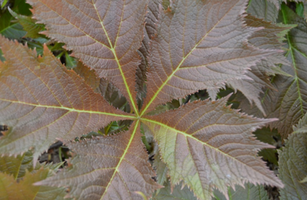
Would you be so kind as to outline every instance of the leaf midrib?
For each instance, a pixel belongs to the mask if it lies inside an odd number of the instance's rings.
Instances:
[[[102,200],[105,195],[106,194],[108,193],[108,189],[109,187],[112,183],[115,175],[118,173],[120,174],[118,169],[121,165],[122,161],[124,160],[127,153],[128,153],[128,149],[129,149],[134,138],[137,131],[138,125],[139,127],[140,120],[136,120],[133,131],[131,134],[129,141],[117,165],[118,166],[116,166],[111,178],[110,179],[107,186],[106,185],[105,190],[100,199],[101,200]],[[126,185],[125,182],[124,184]]]
[[[125,77],[121,67],[121,65],[118,58],[114,47],[113,46],[108,34],[104,26],[95,4],[92,0],[92,3],[100,22],[102,28],[106,36],[109,43],[110,47],[97,40],[90,35],[85,32],[78,27],[73,24],[68,20],[60,14],[54,10],[49,7],[48,5],[44,4],[44,2],[40,1],[41,3],[57,14],[67,21],[70,24],[89,37],[96,42],[102,45],[111,51],[117,64],[124,83],[131,102],[133,108],[136,115],[139,116],[138,110],[136,106],[131,92],[128,84],[127,83],[126,77]]]
[[[6,99],[1,99],[0,97],[0,101],[2,101],[12,103],[21,104],[29,106],[44,108],[48,108],[57,109],[66,110],[70,112],[84,113],[91,114],[95,114],[112,116],[125,118],[133,120],[137,119],[137,117],[128,113],[120,114],[118,114],[110,112],[96,111],[88,110],[84,110],[73,108],[71,108],[63,106],[58,106],[44,105],[31,103],[19,101],[10,100]]]
[[[93,3],[94,8],[99,19],[99,21],[104,32],[106,36],[109,43],[111,52],[112,52],[115,60],[118,66],[118,68],[119,70],[125,85],[128,95],[136,116],[139,116],[138,110],[136,106],[131,92],[128,84],[124,73],[122,69],[122,67],[120,63],[116,53],[115,48],[114,48],[110,38],[109,37],[108,33],[105,28],[103,22],[103,21],[100,16],[96,6],[93,0],[92,1],[92,5]],[[123,13],[122,12],[120,22],[119,29],[121,28],[122,22]],[[124,8],[125,6],[126,0],[124,0],[123,5],[124,3]],[[118,37],[118,32],[116,36],[116,42]]]
[[[304,115],[303,101],[299,82],[299,77],[297,73],[297,68],[293,52],[295,49],[291,42],[289,35],[289,32],[286,36],[286,39],[288,43],[289,47],[289,51],[291,56],[294,72],[294,82],[296,83],[299,102],[300,102],[300,110],[302,115]],[[284,10],[285,9],[281,9],[282,11],[282,15],[284,22],[284,24],[289,24],[286,16],[285,16],[286,14]]]

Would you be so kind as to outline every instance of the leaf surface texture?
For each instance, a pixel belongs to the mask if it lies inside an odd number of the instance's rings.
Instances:
[[[260,149],[273,147],[258,141],[251,133],[275,119],[261,119],[246,115],[225,105],[229,98],[214,101],[220,89],[230,85],[234,90],[239,90],[252,102],[261,107],[258,97],[261,90],[252,86],[253,80],[262,87],[271,87],[267,77],[274,73],[275,64],[287,64],[285,60],[281,59],[280,40],[272,35],[285,31],[289,27],[280,27],[250,16],[245,13],[247,0],[200,1],[190,0],[162,1],[146,1],[132,0],[120,1],[94,0],[90,1],[52,0],[28,0],[33,7],[34,17],[41,23],[47,24],[45,34],[53,39],[66,43],[67,50],[72,50],[72,55],[78,59],[78,66],[73,70],[67,70],[52,54],[45,45],[43,56],[36,57],[36,52],[0,36],[0,44],[6,61],[0,63],[0,82],[7,87],[0,87],[0,123],[7,124],[10,128],[0,140],[0,153],[18,155],[34,147],[34,159],[58,138],[67,144],[76,155],[72,159],[69,167],[58,174],[38,183],[42,185],[68,187],[70,196],[77,199],[142,199],[141,194],[149,198],[154,190],[161,188],[152,178],[155,174],[148,162],[148,155],[141,140],[140,126],[146,126],[151,130],[159,148],[162,161],[154,166],[163,174],[157,178],[163,183],[168,172],[171,188],[180,183],[193,192],[198,199],[211,199],[214,189],[218,188],[226,197],[228,189],[236,184],[242,185],[247,182],[254,184],[267,184],[282,187],[282,183],[265,165],[256,154]],[[68,142],[91,131],[95,131],[114,121],[124,120],[129,130],[117,134],[83,140],[79,142]],[[203,89],[207,90],[211,100],[190,102],[172,110],[163,105],[174,99],[179,99]],[[168,170],[160,169],[165,163]],[[160,112],[155,110],[157,106],[161,106]]]
[[[302,180],[307,176],[307,156],[306,158],[307,152],[307,131],[303,132],[293,133],[290,135],[284,148],[279,151],[279,176],[285,185],[285,187],[281,189],[280,193],[281,195],[281,200],[287,200],[302,199],[302,200],[307,198],[307,183]],[[302,128],[302,122],[305,126],[307,122],[307,114],[294,129],[294,131],[298,130],[298,129]]]
[[[158,141],[160,152],[162,159],[167,165],[172,182],[172,184],[178,184],[182,179],[202,200],[210,197],[213,188],[217,188],[225,194],[227,193],[227,189],[226,185],[242,184],[246,181],[256,184],[265,182],[272,185],[282,186],[282,183],[276,179],[274,173],[266,173],[267,168],[263,162],[256,156],[257,152],[255,149],[270,148],[271,146],[256,140],[252,136],[251,132],[269,121],[264,119],[258,119],[243,115],[231,109],[225,105],[227,98],[213,102],[194,102],[186,105],[173,111],[154,116],[149,116],[143,119],[143,123],[154,133],[154,137]]]
[[[83,79],[72,71],[68,71],[52,54],[45,46],[44,56],[37,58],[35,51],[30,50],[24,46],[7,40],[0,35],[0,41],[3,53],[6,59],[5,63],[0,63],[1,72],[0,75],[0,80],[2,87],[0,89],[0,122],[14,127],[0,141],[0,152],[14,154],[22,153],[35,146],[34,158],[38,158],[39,154],[48,148],[57,138],[62,139],[66,139],[76,137],[98,129],[109,122],[118,119],[122,119],[119,115],[123,113],[111,106],[103,99],[101,95],[94,93],[92,89],[84,83]]]
[[[52,186],[71,186],[71,194],[79,199],[90,199],[94,200],[99,199],[120,199],[143,200],[143,198],[135,192],[141,191],[146,196],[150,196],[154,189],[158,189],[158,186],[151,178],[154,174],[147,160],[147,154],[144,149],[140,138],[139,125],[133,124],[129,132],[128,132],[106,137],[102,137],[78,143],[71,143],[67,145],[77,154],[70,163],[71,167],[59,175],[42,182],[41,184],[46,184]]]
[[[211,98],[215,99],[217,91],[231,80],[248,78],[245,74],[249,68],[266,56],[277,52],[270,50],[260,50],[251,46],[246,43],[247,39],[255,30],[244,26],[242,15],[245,8],[241,6],[245,1],[238,1],[226,1],[219,3],[212,1],[180,1],[173,2],[173,12],[160,13],[160,22],[156,25],[159,32],[158,36],[153,39],[152,43],[150,59],[150,64],[148,76],[147,95],[144,104],[146,105],[141,114],[154,109],[157,105],[195,92],[201,89],[207,89]]]

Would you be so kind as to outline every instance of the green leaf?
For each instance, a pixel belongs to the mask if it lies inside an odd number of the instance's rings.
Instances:
[[[18,23],[14,24],[13,24],[7,27],[1,31],[1,34],[6,37],[10,39],[20,39],[26,35],[26,31],[24,31],[22,25]]]
[[[38,24],[36,24],[34,20],[31,17],[27,16],[20,15],[16,13],[12,10],[9,7],[8,9],[12,16],[16,18],[18,22],[22,25],[24,31],[26,31],[26,35],[23,37],[27,37],[36,38],[43,36],[38,33],[44,29],[44,25]]]
[[[7,4],[8,0],[3,0],[2,5],[1,3],[1,8],[2,8]]]
[[[294,199],[307,199],[307,183],[303,180],[307,175],[307,157],[306,159],[307,151],[307,132],[300,132],[298,133],[292,133],[286,141],[286,145],[283,149],[278,151],[279,155],[279,177],[284,183],[285,187],[280,190],[281,200]],[[307,124],[307,114],[294,129],[294,131],[298,130],[298,129],[302,128],[300,124]]]
[[[70,56],[66,51],[65,53],[66,67],[71,68],[72,68],[76,66],[76,62],[74,58]]]
[[[16,157],[8,156],[4,156],[0,158],[0,172],[8,174],[13,175],[13,176],[15,180],[19,178],[24,176],[26,174],[26,170],[30,172],[34,170],[33,167],[33,157],[31,152],[29,151],[21,155],[20,155]]]
[[[296,6],[296,12],[300,17],[304,17],[304,4],[302,3],[297,3]]]
[[[167,177],[168,169],[166,165],[162,160],[159,152],[157,152],[154,157],[153,166],[157,174],[156,180],[159,185],[165,185],[163,184],[167,181]],[[162,190],[160,189],[156,191],[156,194],[160,194],[158,193]]]
[[[292,131],[292,126],[295,125],[307,110],[307,73],[305,65],[307,61],[307,46],[305,42],[307,39],[307,22],[294,13],[291,9],[284,5],[282,5],[282,13],[280,17],[284,24],[297,24],[297,27],[290,30],[286,37],[287,45],[287,52],[286,54],[288,59],[292,65],[291,67],[283,65],[282,69],[286,72],[292,75],[292,77],[279,76],[275,76],[273,84],[277,89],[276,91],[269,91],[264,98],[265,103],[267,103],[267,107],[270,113],[269,117],[276,117],[280,119],[278,122],[271,124],[271,127],[277,127],[283,138],[286,138]]]
[[[248,183],[244,184],[244,187],[236,185],[235,189],[231,188],[228,189],[229,199],[234,200],[269,200],[269,198],[267,192],[264,188],[265,187],[260,185],[256,186],[255,185]],[[226,200],[226,199],[220,192],[216,191],[214,200]]]
[[[50,176],[52,174],[52,170],[42,167],[42,168],[31,173],[27,171],[22,180],[16,181],[13,176],[0,172],[0,195],[1,193],[0,200],[27,200],[31,199],[42,200],[64,200],[64,197],[66,194],[65,190],[63,189],[54,188],[46,186],[37,186],[33,185],[35,182],[43,180]]]
[[[164,186],[164,188],[160,189],[160,192],[152,197],[152,200],[191,200],[197,200],[192,191],[187,187],[186,186],[184,187],[180,184],[176,185],[173,189],[171,186],[170,182],[168,180]]]
[[[276,75],[272,80],[272,84],[276,90],[267,90],[262,96],[263,107],[268,117],[279,118],[279,120],[270,124],[270,128],[277,128],[283,139],[287,138],[290,133],[292,133],[292,127],[297,124],[300,118],[302,118],[307,110],[307,73],[305,64],[307,61],[307,46],[305,41],[307,40],[307,22],[296,14],[289,8],[285,5],[282,5],[281,13],[279,18],[285,25],[290,26],[297,23],[296,27],[291,29],[286,36],[286,56],[291,65],[282,65],[281,68],[284,72],[291,75],[291,76]],[[258,116],[263,116],[256,110],[251,110],[246,103],[241,103],[241,108],[246,112]]]

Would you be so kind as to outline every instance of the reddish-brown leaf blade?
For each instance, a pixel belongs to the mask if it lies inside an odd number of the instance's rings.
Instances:
[[[39,183],[52,186],[69,186],[71,195],[78,199],[105,200],[109,199],[126,200],[144,200],[141,196],[134,192],[141,192],[147,196],[151,196],[152,192],[159,187],[152,178],[154,174],[148,161],[148,156],[142,143],[138,122],[131,125],[130,132],[120,133],[112,136],[95,138],[75,143],[69,143],[68,147],[74,151],[77,155],[72,159],[70,167],[56,176]]]
[[[11,42],[0,35],[0,45],[6,61],[4,63],[0,62],[0,123],[13,127],[0,141],[0,154],[20,154],[26,151],[31,147],[35,147],[34,161],[40,153],[48,148],[57,138],[65,140],[80,136],[90,131],[96,130],[107,124],[111,121],[125,119],[125,115],[129,115],[113,107],[106,102],[101,95],[97,94],[73,71],[68,71],[52,54],[45,45],[44,56],[37,58],[36,52],[31,50],[26,47],[21,45],[16,42]]]
[[[146,0],[114,1],[101,0],[85,1],[47,0],[29,0],[28,2],[33,6],[34,14],[38,21],[46,24],[47,30],[46,34],[50,37],[66,43],[68,49],[73,50],[73,54],[78,58],[86,65],[95,70],[99,76],[106,78],[116,85],[129,101],[136,112],[135,102],[136,93],[135,89],[136,69],[139,63],[139,58],[137,50],[140,46],[143,36],[144,19],[147,1]]]
[[[162,159],[167,165],[171,179],[172,184],[176,184],[183,180],[185,184],[189,186],[200,199],[209,199],[215,187],[227,195],[227,186],[242,185],[246,182],[250,182],[254,184],[267,184],[281,187],[283,185],[273,172],[268,170],[264,162],[257,155],[258,150],[264,148],[272,148],[272,146],[263,143],[255,139],[252,134],[253,131],[269,122],[275,119],[260,119],[245,115],[233,110],[226,106],[227,98],[213,102],[205,101],[193,102],[186,105],[175,110],[154,116],[149,116],[142,120],[151,130],[159,145],[160,152]]]
[[[172,11],[165,11],[160,14],[158,26],[158,35],[152,42],[148,80],[147,95],[142,113],[153,110],[157,105],[169,101],[174,98],[183,97],[188,94],[193,93],[201,89],[207,89],[211,97],[215,98],[217,91],[224,86],[229,80],[248,78],[245,74],[249,68],[266,56],[276,51],[261,50],[251,46],[247,43],[247,39],[256,29],[249,28],[244,25],[243,18],[245,0],[231,0],[220,2],[215,1],[173,0]]]

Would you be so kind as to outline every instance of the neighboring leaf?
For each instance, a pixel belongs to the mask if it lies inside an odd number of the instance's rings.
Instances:
[[[230,188],[228,189],[229,199],[234,200],[269,200],[269,198],[267,192],[264,188],[264,186],[256,186],[252,184],[248,183],[244,184],[244,187],[237,185],[236,185],[235,189]],[[228,200],[218,191],[216,191],[214,200]]]
[[[16,179],[22,177],[26,174],[26,170],[30,172],[33,170],[33,157],[31,152],[29,151],[27,152],[20,156],[20,155],[16,157],[8,156],[4,156],[0,157],[0,172],[8,174],[13,175],[14,179]]]
[[[135,193],[137,191],[141,192],[147,196],[151,196],[152,192],[160,187],[152,180],[154,174],[148,162],[148,157],[141,140],[138,121],[132,125],[130,131],[125,133],[120,133],[116,135],[104,137],[99,137],[88,140],[67,144],[69,148],[73,150],[77,154],[70,163],[71,166],[63,172],[40,183],[41,184],[53,186],[71,186],[70,194],[78,199],[124,199],[143,200],[141,196]]]
[[[253,133],[256,135],[257,139],[263,142],[276,146],[276,140],[273,138],[275,137],[276,139],[280,139],[279,132],[278,134],[277,130],[271,130],[268,128],[262,128],[264,129],[259,129]],[[259,155],[265,160],[266,160],[276,165],[276,166],[278,165],[277,156],[276,158],[277,153],[276,149],[263,149],[257,154]]]
[[[292,133],[307,133],[307,113],[306,113],[303,118],[301,118],[297,125],[294,126],[294,132]]]
[[[296,9],[295,10],[296,12],[299,16],[304,18],[304,4],[301,2],[296,4]]]
[[[30,9],[30,5],[25,2],[27,0],[14,0],[13,5],[13,6],[11,9],[15,12],[19,14],[28,16],[31,15]],[[6,7],[4,10],[0,10],[0,32],[1,32],[8,27],[14,24],[14,22],[12,22],[13,17],[10,13]]]
[[[145,21],[146,23],[144,29],[144,37],[142,43],[142,45],[138,52],[141,58],[141,64],[138,66],[136,74],[136,78],[138,95],[139,99],[141,99],[146,96],[146,92],[145,91],[144,86],[146,79],[146,75],[148,67],[148,59],[149,55],[150,43],[151,39],[157,34],[156,28],[156,24],[158,20],[159,8],[159,3],[161,3],[161,0],[150,0],[148,4],[147,12]]]
[[[26,35],[26,31],[24,31],[22,25],[18,23],[14,24],[13,24],[7,27],[1,31],[1,35],[2,35],[10,39],[19,39],[25,36]]]
[[[95,92],[99,92],[100,78],[97,77],[94,70],[92,70],[84,65],[83,64],[82,62],[77,62],[77,66],[73,68],[74,71],[84,79],[85,83],[89,85]]]
[[[274,137],[277,138],[279,137],[279,134],[276,129],[274,130],[270,130],[270,129],[266,127],[266,128],[259,129],[254,132],[254,133],[258,140],[259,140],[266,143],[273,145],[275,145],[276,141],[274,138]]]
[[[0,13],[0,32],[1,32],[5,29],[11,25],[13,25],[10,23],[12,23],[11,21],[13,18],[7,9],[4,13],[3,11],[1,12]]]
[[[122,109],[123,109],[127,112],[130,112],[130,108],[128,104],[127,106],[127,101],[125,97],[122,94],[111,82],[101,78],[100,81],[99,87],[99,91],[104,98],[105,99],[112,105],[117,108]]]
[[[15,12],[21,15],[28,16],[32,15],[31,10],[30,12],[31,6],[25,1],[27,0],[14,0],[14,5],[12,9]]]
[[[288,47],[287,56],[288,60],[292,63],[292,67],[283,65],[282,69],[293,76],[292,77],[288,77],[277,75],[274,79],[273,85],[277,88],[278,91],[268,91],[264,99],[265,106],[268,111],[269,117],[276,117],[280,120],[270,125],[273,127],[277,127],[282,137],[285,138],[292,132],[292,126],[298,123],[299,119],[302,118],[307,110],[307,72],[306,68],[307,58],[307,46],[305,41],[307,40],[307,22],[294,13],[291,9],[284,5],[282,5],[282,14],[281,18],[285,24],[297,24],[296,28],[291,29],[286,38]]]
[[[16,18],[19,23],[23,26],[23,30],[27,32],[25,36],[23,37],[26,37],[37,38],[42,36],[38,33],[44,29],[44,26],[40,24],[36,24],[34,20],[31,17],[27,16],[20,15],[14,12],[13,10],[9,9],[10,12],[12,16]]]
[[[158,150],[154,157],[153,166],[154,170],[155,169],[157,176],[156,175],[156,180],[159,185],[164,185],[164,184],[167,180],[167,175],[168,169],[165,163],[161,160]],[[159,193],[161,189],[160,189],[155,193],[157,194]]]
[[[63,200],[66,193],[64,189],[61,189],[44,186],[35,186],[33,185],[35,182],[43,180],[50,176],[50,169],[46,168],[47,169],[42,168],[32,173],[27,172],[22,180],[16,181],[13,176],[4,173],[0,173],[0,195],[1,193],[0,200],[27,200],[31,199],[40,200]]]
[[[306,158],[307,152],[307,132],[303,133],[295,133],[291,134],[286,142],[286,146],[279,152],[279,177],[284,183],[285,187],[280,190],[281,200],[296,199],[307,199],[307,183],[301,182],[303,178],[307,176],[307,156]]]
[[[257,154],[262,157],[263,160],[268,161],[276,166],[278,166],[277,150],[275,149],[264,149],[262,150]]]
[[[8,0],[3,0],[1,5],[1,9],[2,8],[7,4]]]
[[[228,84],[237,89],[241,91],[249,101],[250,103],[254,102],[261,112],[265,114],[265,112],[261,105],[260,96],[264,87],[267,87],[274,90],[269,80],[269,76],[275,75],[276,70],[273,69],[276,68],[275,64],[280,64],[289,65],[289,63],[283,55],[283,51],[279,51],[281,52],[271,55],[267,56],[267,60],[262,60],[254,66],[252,66],[250,71],[246,74],[250,79],[240,79],[230,80]],[[262,26],[263,28],[255,32],[249,37],[249,41],[252,45],[261,49],[276,49],[277,52],[282,46],[282,39],[287,32],[293,26],[277,25],[273,24],[254,17],[248,14],[245,18],[246,24],[250,27],[254,27],[256,28]]]
[[[266,21],[273,22],[273,23],[277,21],[276,20],[278,16],[278,10],[276,6],[268,0],[251,0],[248,7],[247,12],[251,14],[252,16],[263,19]]]
[[[243,19],[240,15],[244,13],[245,0],[226,0],[218,4],[214,1],[187,1],[173,1],[172,8],[172,12],[165,11],[160,13],[160,18],[157,27],[159,34],[153,39],[150,51],[150,66],[148,75],[147,94],[141,114],[151,111],[159,104],[194,93],[201,89],[207,89],[212,99],[215,99],[216,95],[220,88],[225,87],[225,84],[232,80],[248,78],[245,74],[249,68],[267,56],[278,52],[271,50],[258,49],[246,43],[248,37],[252,35],[256,30],[245,26]]]
[[[257,150],[264,148],[272,148],[272,146],[258,141],[252,136],[251,132],[260,127],[273,120],[265,119],[259,119],[239,113],[226,106],[227,98],[222,99],[214,102],[202,101],[189,103],[182,107],[159,115],[143,118],[142,121],[154,134],[154,136],[158,143],[162,159],[167,165],[172,184],[178,184],[181,180],[192,189],[198,198],[203,199],[209,199],[212,194],[214,188],[218,188],[224,195],[227,195],[227,187],[248,182],[255,184],[267,184],[282,187],[283,184],[277,179],[273,172],[269,171],[265,165],[257,155]]]
[[[74,5],[67,1],[49,0],[30,0],[28,1],[32,6],[38,22],[45,23],[47,29],[46,33],[49,37],[54,38],[66,44],[67,49],[73,50],[74,56],[80,58],[83,63],[96,71],[97,75],[111,81],[122,93],[130,103],[135,113],[139,112],[135,102],[136,97],[135,82],[135,77],[136,69],[139,63],[139,57],[136,51],[140,46],[143,36],[143,27],[147,1],[146,0],[118,1],[86,1],[74,2]]]
[[[271,2],[275,5],[277,9],[280,9],[280,4],[281,6],[282,2],[285,2],[286,4],[287,0],[268,0]],[[289,0],[292,2],[297,2],[302,0]]]
[[[57,138],[64,139],[70,139],[98,129],[112,121],[125,119],[125,116],[121,116],[122,112],[109,105],[99,94],[94,93],[92,89],[84,83],[82,78],[72,71],[67,71],[65,67],[51,53],[45,45],[44,56],[37,58],[35,51],[30,50],[23,46],[15,42],[11,42],[0,36],[0,44],[6,61],[4,63],[0,62],[0,80],[2,87],[0,87],[0,123],[13,127],[10,132],[0,139],[0,153],[6,155],[19,154],[35,146],[34,161],[36,161],[39,155],[49,147]]]
[[[276,127],[284,140],[292,132],[292,128],[304,115],[307,110],[307,72],[305,63],[307,63],[307,48],[306,44],[307,36],[307,22],[301,18],[285,5],[282,5],[281,15],[279,17],[285,25],[297,24],[297,27],[291,29],[286,36],[287,48],[286,56],[292,66],[282,65],[281,68],[284,72],[292,76],[276,75],[273,79],[272,84],[275,90],[267,90],[263,96],[262,94],[262,105],[268,117],[275,118],[279,118],[279,120],[270,124],[271,129]],[[244,112],[260,117],[262,116],[257,109],[251,109],[251,107],[247,105],[247,102],[241,101],[240,106]]]
[[[66,67],[69,68],[74,68],[76,66],[76,62],[72,56],[71,58],[71,54],[70,56],[66,50],[65,55],[65,59]]]
[[[152,200],[197,200],[192,191],[187,187],[186,186],[184,187],[180,184],[176,185],[173,189],[171,186],[169,181],[167,181],[164,188],[160,189],[160,192],[157,194],[153,196]]]

